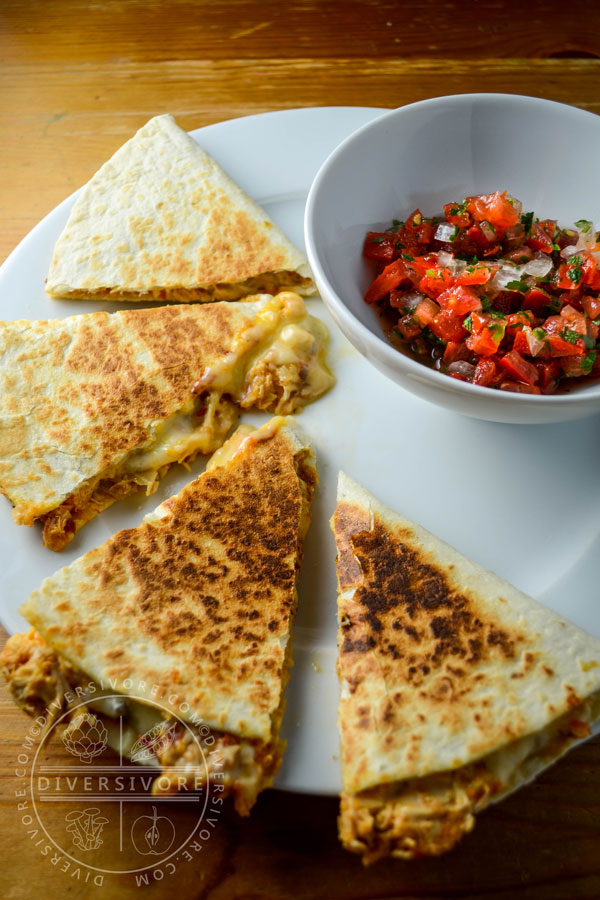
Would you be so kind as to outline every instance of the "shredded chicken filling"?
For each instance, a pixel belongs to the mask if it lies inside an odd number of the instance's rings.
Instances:
[[[452,771],[442,772],[426,777],[383,785],[352,795],[342,793],[339,825],[341,841],[347,849],[362,855],[365,865],[386,856],[408,859],[422,856],[437,855],[451,849],[462,836],[473,828],[476,813],[531,779],[548,764],[561,756],[570,745],[590,734],[590,725],[600,714],[600,691],[585,700],[580,706],[559,718],[542,731],[525,737],[474,763]]]
[[[141,291],[124,291],[117,288],[101,288],[91,291],[76,289],[60,295],[68,298],[79,299],[99,299],[140,301],[147,300],[188,302],[195,301],[235,301],[253,294],[264,293],[276,294],[278,291],[297,288],[314,289],[312,280],[292,271],[282,271],[280,272],[267,273],[236,283],[218,283],[214,285],[200,285],[188,288],[156,287]]]

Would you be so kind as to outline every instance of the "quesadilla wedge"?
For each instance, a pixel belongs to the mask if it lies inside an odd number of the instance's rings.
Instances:
[[[318,319],[307,315],[302,298],[287,291],[276,296],[262,295],[236,304],[222,303],[129,310],[110,314],[102,312],[48,321],[15,321],[0,324],[0,490],[13,502],[15,522],[28,525],[41,521],[45,546],[59,551],[85,523],[116,500],[143,489],[151,494],[170,465],[210,453],[222,444],[242,408],[256,408],[289,415],[326,391],[335,381],[323,363],[328,331]]]
[[[474,824],[474,814],[529,781],[566,752],[576,742],[588,736],[600,713],[600,642],[491,573],[472,562],[416,524],[391,511],[350,478],[340,472],[337,506],[331,522],[336,541],[339,591],[338,672],[341,684],[339,720],[343,788],[339,824],[340,839],[347,849],[361,855],[366,864],[388,855],[405,859],[438,854],[450,849]]]
[[[260,791],[271,782],[281,763],[283,743],[278,734],[284,707],[283,692],[291,662],[290,632],[297,605],[296,582],[316,479],[313,452],[292,419],[277,417],[255,431],[243,425],[209,463],[207,471],[157,508],[137,528],[123,531],[44,581],[20,610],[33,626],[32,632],[11,637],[2,653],[2,669],[17,702],[31,715],[49,716],[49,707],[59,710],[70,704],[76,724],[83,710],[96,716],[108,734],[111,746],[138,762],[140,744],[152,753],[155,764],[163,769],[152,786],[155,794],[198,786],[203,757],[181,718],[193,728],[210,728],[215,741],[205,741],[208,763],[224,773],[222,781],[241,814],[247,814]],[[157,734],[171,736],[169,741],[156,740]]]
[[[66,225],[55,246],[45,288],[51,297],[132,301],[149,300],[197,301],[234,300],[247,295],[292,289],[305,296],[316,292],[306,258],[261,208],[245,194],[195,140],[177,126],[170,114],[152,118],[102,166],[78,195]]]

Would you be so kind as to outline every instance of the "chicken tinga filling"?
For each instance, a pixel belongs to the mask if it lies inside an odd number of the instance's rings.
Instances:
[[[198,301],[235,301],[251,295],[263,293],[276,294],[280,291],[300,289],[304,293],[315,293],[313,280],[293,271],[282,270],[277,272],[267,273],[252,277],[240,282],[225,282],[212,285],[199,285],[192,287],[164,287],[158,286],[138,291],[115,288],[101,288],[91,291],[80,289],[63,292],[60,296],[75,299],[100,299],[142,301],[146,300],[187,302]],[[53,292],[52,296],[59,296]]]
[[[551,762],[559,758],[575,743],[591,735],[591,724],[600,716],[600,692],[596,692],[541,731],[525,737],[475,762],[453,770],[381,785],[353,794],[343,793],[341,799],[340,822],[340,838],[345,848],[361,855],[366,865],[386,856],[408,859],[440,854],[452,848],[462,836],[472,830],[475,822],[474,815],[532,779]]]
[[[324,362],[329,333],[319,319],[306,315],[302,298],[288,293],[281,304],[276,297],[241,336],[231,353],[203,371],[195,384],[190,387],[190,397],[183,407],[166,419],[152,425],[147,443],[95,477],[86,481],[57,507],[34,520],[43,524],[43,545],[60,552],[82,527],[114,502],[141,490],[151,495],[157,488],[160,480],[172,465],[190,463],[199,455],[208,455],[221,447],[239,417],[240,410],[251,408],[288,416],[329,389],[335,381]]]
[[[88,724],[101,723],[107,746],[136,763],[158,769],[152,785],[152,794],[167,795],[183,791],[199,790],[214,778],[222,788],[223,796],[231,795],[239,815],[248,815],[261,790],[270,785],[281,764],[285,742],[278,737],[285,704],[283,692],[292,662],[289,642],[285,657],[281,701],[271,717],[271,738],[267,741],[241,737],[209,727],[200,723],[184,722],[161,708],[104,688],[73,668],[47,645],[39,633],[33,627],[28,633],[13,635],[8,641],[2,655],[3,672],[15,701],[31,716],[45,716],[48,729],[64,712],[65,736],[78,730],[83,716]]]

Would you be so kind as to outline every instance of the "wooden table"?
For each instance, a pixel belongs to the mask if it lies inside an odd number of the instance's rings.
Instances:
[[[106,0],[100,4],[74,0],[2,0],[0,7],[0,117],[3,167],[0,203],[0,259],[4,258],[43,215],[89,178],[96,168],[150,116],[169,111],[186,130],[238,116],[278,109],[330,105],[398,106],[431,96],[474,91],[525,93],[600,111],[600,8],[595,0],[583,0],[574,9],[556,1],[522,3],[511,10],[498,0],[455,2],[353,0],[314,2],[175,0]],[[336,799],[266,792],[248,820],[239,819],[228,809],[198,860],[144,889],[154,897],[211,898],[429,898],[545,899],[600,897],[600,740],[585,744],[520,793],[482,815],[474,832],[453,852],[439,859],[409,863],[385,862],[366,870],[336,843]],[[17,900],[48,897],[138,896],[138,887],[125,879],[98,887],[80,882],[45,859],[25,832],[17,814],[15,762],[30,723],[13,705],[2,687],[0,763],[0,893]]]

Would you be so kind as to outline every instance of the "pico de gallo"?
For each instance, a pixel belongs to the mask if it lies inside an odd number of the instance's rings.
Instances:
[[[533,394],[551,394],[600,375],[600,237],[591,221],[581,219],[571,228],[561,228],[555,220],[536,218],[532,212],[523,213],[519,200],[498,191],[445,204],[443,216],[425,217],[418,208],[404,221],[395,220],[387,231],[367,233],[363,255],[377,265],[377,275],[365,294],[366,303],[378,305],[391,342],[399,349],[454,379],[501,390]]]

